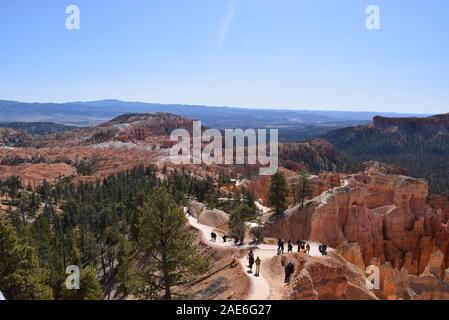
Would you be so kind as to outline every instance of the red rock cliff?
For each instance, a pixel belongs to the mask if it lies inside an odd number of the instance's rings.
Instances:
[[[286,212],[286,216],[271,223],[267,228],[267,236],[297,239],[305,239],[323,242],[334,248],[350,242],[358,243],[362,251],[363,259],[366,265],[370,264],[371,258],[378,258],[383,263],[388,260],[396,268],[406,267],[411,274],[419,274],[424,271],[432,253],[439,250],[444,254],[444,267],[448,266],[448,253],[449,233],[442,212],[433,209],[427,204],[428,192],[428,185],[425,181],[397,175],[386,175],[378,173],[370,175],[358,174],[348,177],[344,186],[337,188],[332,192],[325,192],[308,202],[302,212],[297,206]]]

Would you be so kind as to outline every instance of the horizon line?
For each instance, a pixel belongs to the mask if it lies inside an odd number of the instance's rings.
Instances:
[[[354,113],[374,113],[393,114],[412,115],[429,116],[443,113],[412,113],[392,111],[375,111],[368,109],[353,110],[329,109],[310,109],[306,107],[287,107],[281,106],[277,107],[271,106],[240,106],[218,105],[197,104],[181,103],[164,103],[140,101],[130,101],[113,98],[108,99],[88,100],[80,100],[60,102],[23,101],[7,99],[0,99],[0,102],[27,103],[25,104],[54,104],[58,105],[75,104],[85,104],[112,101],[110,102],[133,103],[153,105],[171,106],[194,107],[216,108],[237,109],[261,110],[274,111],[286,111],[309,112],[331,112]]]

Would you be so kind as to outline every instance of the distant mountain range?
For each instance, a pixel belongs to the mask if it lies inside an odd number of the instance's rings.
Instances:
[[[168,112],[191,119],[201,120],[205,126],[221,129],[230,128],[280,128],[280,141],[298,141],[318,136],[335,129],[369,123],[373,117],[377,115],[390,117],[415,116],[423,115],[415,115],[388,113],[363,112],[327,111],[295,110],[238,108],[172,104],[155,104],[136,102],[127,102],[116,100],[108,100],[85,102],[73,102],[60,104],[52,103],[27,103],[0,100],[0,122],[52,122],[72,126],[92,126],[111,119],[125,113]]]

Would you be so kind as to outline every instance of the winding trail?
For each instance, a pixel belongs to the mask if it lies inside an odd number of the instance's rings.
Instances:
[[[247,245],[237,246],[232,242],[228,241],[226,243],[222,241],[223,234],[217,231],[215,228],[199,223],[196,218],[187,215],[188,222],[191,226],[200,231],[203,241],[212,247],[219,248],[238,248],[242,251],[252,249],[255,257],[259,257],[263,261],[271,258],[277,255],[277,245],[260,244],[258,245]],[[254,273],[245,272],[250,279],[251,287],[247,300],[271,300],[277,298],[274,295],[269,283],[262,272],[259,276],[254,276]],[[313,256],[321,256],[320,252],[319,252],[317,243],[307,242],[311,246],[310,255]],[[244,270],[247,270],[247,256],[246,254],[241,258],[238,261]],[[217,242],[210,241],[210,235],[213,231],[217,234]],[[294,251],[297,246],[294,244]],[[255,270],[255,265],[252,269]]]

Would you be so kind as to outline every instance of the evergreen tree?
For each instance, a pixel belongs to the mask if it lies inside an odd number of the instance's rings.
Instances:
[[[306,171],[302,171],[300,174],[299,179],[294,181],[293,185],[293,189],[295,201],[295,203],[300,203],[300,207],[302,211],[304,208],[304,202],[306,198],[312,195],[312,187],[309,181],[309,175]]]
[[[35,299],[52,299],[53,295],[52,290],[46,283],[49,272],[39,264],[39,261],[35,251],[32,247],[26,245],[20,240],[11,224],[0,217],[0,288],[7,299],[18,299],[22,300]]]
[[[126,296],[129,294],[132,287],[132,277],[134,273],[133,258],[133,248],[132,243],[125,239],[121,239],[119,244],[117,261],[118,259],[117,272],[117,280],[119,283],[118,292]]]
[[[214,209],[217,207],[218,203],[218,197],[216,193],[213,190],[205,194],[205,199],[204,199],[206,203],[210,209]]]
[[[149,198],[140,210],[139,229],[139,239],[138,243],[140,250],[144,253],[147,258],[143,272],[139,278],[138,284],[135,291],[138,296],[150,299],[160,299],[171,300],[173,295],[172,287],[188,281],[193,276],[205,270],[207,266],[205,262],[199,255],[193,243],[193,236],[186,230],[185,223],[185,217],[181,210],[176,204],[172,196],[165,189],[159,188],[154,190]]]
[[[256,201],[256,197],[254,193],[250,191],[246,190],[243,190],[243,203],[247,205],[252,211],[252,215],[255,216],[257,212],[257,208],[255,203]]]
[[[288,190],[287,183],[285,177],[282,173],[278,171],[278,172],[274,174],[271,178],[271,180],[268,195],[268,205],[275,208],[275,215],[278,216],[282,215],[287,206],[287,200]]]
[[[257,226],[251,228],[250,233],[253,237],[256,243],[260,243],[263,242],[264,236],[264,227],[263,222],[261,218],[258,218],[256,224],[257,222]]]
[[[246,227],[245,223],[246,219],[245,215],[250,211],[249,207],[247,205],[242,203],[231,211],[229,220],[228,225],[230,233],[232,236],[238,239],[243,239],[245,235],[246,229]]]

